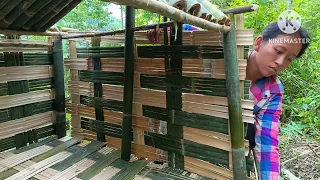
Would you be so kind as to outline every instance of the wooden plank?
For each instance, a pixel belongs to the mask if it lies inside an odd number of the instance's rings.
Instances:
[[[0,96],[0,100],[1,104],[0,105],[0,109],[4,109],[14,107],[20,106],[33,103],[46,101],[54,99],[54,96],[53,92],[55,92],[51,89],[46,89],[40,91],[24,93],[13,95],[4,96]]]
[[[34,66],[20,66],[4,67],[0,67],[0,82],[14,81],[27,80],[31,80],[44,78],[48,78],[53,77],[53,69],[52,65],[36,65]]]
[[[27,131],[32,129],[36,129],[44,126],[49,125],[53,123],[53,119],[52,117],[53,113],[54,112],[50,111],[48,112],[47,112],[30,116],[24,118],[13,120],[2,123],[0,123],[0,139],[8,137]],[[2,102],[1,99],[0,102]]]
[[[21,163],[46,152],[53,148],[51,147],[46,145],[42,145],[42,146],[32,149],[22,153],[20,153],[11,157],[1,160],[0,161],[0,172],[6,171],[7,170]]]
[[[48,52],[49,48],[47,47],[37,47],[33,48],[23,47],[0,47],[0,52]]]
[[[58,163],[65,159],[71,155],[71,153],[67,152],[61,152],[57,154],[54,154],[56,155],[50,157],[31,166],[24,169],[18,173],[6,179],[9,180],[15,180],[17,179],[22,180],[26,180],[37,174],[53,165]]]

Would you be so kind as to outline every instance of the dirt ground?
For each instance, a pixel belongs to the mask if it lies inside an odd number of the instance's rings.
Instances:
[[[282,165],[282,174],[285,168],[286,169],[299,179],[304,180],[320,180],[320,142],[311,141],[305,138],[297,139],[291,141],[287,145],[280,149],[280,156]],[[280,138],[280,142],[289,142],[284,139]],[[283,174],[284,179],[290,179]],[[291,159],[296,157],[296,159],[291,160]],[[313,151],[312,149],[317,149]],[[298,156],[302,154],[305,155]]]

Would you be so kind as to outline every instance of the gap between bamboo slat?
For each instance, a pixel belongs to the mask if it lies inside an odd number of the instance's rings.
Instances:
[[[20,94],[3,96],[0,96],[0,100],[1,104],[0,105],[0,109],[4,109],[13,107],[20,106],[33,103],[45,101],[54,99],[55,98],[53,89],[48,89],[39,91],[24,93]]]
[[[0,82],[14,81],[29,80],[54,77],[53,76],[53,69],[52,65],[37,65],[33,66],[22,66],[4,67],[0,67]]]
[[[52,124],[54,120],[52,114],[54,113],[51,111],[43,113],[39,114],[38,114],[23,118],[9,121],[2,123],[0,123],[0,139],[13,136],[20,133],[25,132],[29,130],[35,129]]]

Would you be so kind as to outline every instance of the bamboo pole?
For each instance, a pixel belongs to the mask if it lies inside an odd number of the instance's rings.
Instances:
[[[58,36],[66,35],[69,33],[62,32],[58,33],[60,32],[48,32],[50,31],[43,32],[27,31],[16,30],[0,29],[0,34],[9,35],[16,35],[20,36],[23,35],[27,35],[44,36]]]
[[[222,10],[223,13],[226,14],[239,14],[248,12],[252,12],[258,9],[259,7],[259,6],[255,4],[252,4],[248,6],[244,6],[235,8],[231,8]]]
[[[189,14],[183,11],[178,9],[159,1],[155,0],[104,0],[102,1],[109,2],[130,6],[131,6],[138,9],[143,9],[175,20],[179,22],[196,26],[201,28],[204,29],[217,31],[224,32],[224,33],[230,31],[230,27],[228,26],[216,24],[201,18]]]
[[[95,37],[102,36],[113,35],[125,33],[125,29],[121,29],[123,30],[119,30],[108,32],[103,32],[89,33],[81,34],[65,35],[61,37],[64,39],[81,38],[86,37]],[[154,29],[159,25],[159,28],[163,28],[171,26],[174,22],[170,21],[172,22],[167,22],[156,24],[146,25],[135,27],[133,27],[133,31],[139,31],[143,30]]]
[[[132,129],[132,111],[133,93],[134,71],[134,32],[132,27],[135,25],[135,11],[133,7],[127,6],[126,9],[126,31],[125,36],[126,40],[125,45],[125,69],[124,78],[123,107],[123,111],[122,134],[122,140],[121,159],[128,161],[130,160],[131,149]]]
[[[232,23],[230,32],[223,35],[224,41],[224,51],[225,61],[226,81],[227,89],[228,105],[229,119],[230,127],[230,131],[232,150],[233,174],[236,180],[238,179],[241,180],[246,179],[246,162],[245,158],[244,135],[244,127],[242,119],[241,101],[239,84],[240,84],[238,68],[237,51],[236,41],[235,34],[235,25]],[[234,23],[234,18],[232,18],[232,19]]]
[[[59,39],[54,41],[53,53],[54,77],[55,98],[56,121],[56,133],[58,138],[60,138],[66,136],[66,124],[65,103],[65,94],[64,89],[65,91],[64,84],[64,67],[62,43],[62,39]]]

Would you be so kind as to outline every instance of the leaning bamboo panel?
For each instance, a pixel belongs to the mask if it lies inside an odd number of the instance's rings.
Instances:
[[[1,139],[15,135],[32,129],[36,129],[44,126],[53,124],[54,120],[52,111],[48,111],[50,112],[47,112],[30,116],[24,118],[13,120],[2,123],[0,123],[0,139]]]
[[[0,100],[1,104],[0,105],[0,109],[10,108],[13,107],[20,106],[33,103],[45,101],[54,99],[54,90],[52,89],[46,89],[48,90],[44,90],[38,91],[25,93],[13,95],[5,96],[0,96]]]
[[[4,67],[0,67],[0,82],[12,81],[29,80],[44,78],[48,78],[53,77],[53,69],[51,65],[45,65],[41,66],[36,65],[34,66],[20,66]]]

